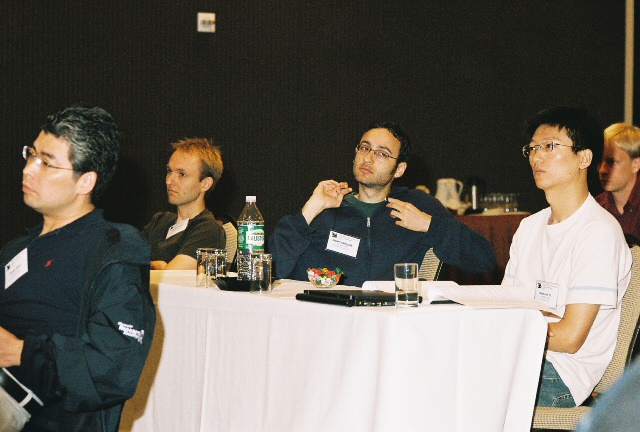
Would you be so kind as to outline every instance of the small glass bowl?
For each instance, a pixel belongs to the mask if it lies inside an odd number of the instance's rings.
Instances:
[[[337,285],[339,281],[342,274],[337,272],[326,270],[328,269],[322,269],[308,268],[307,273],[310,281],[316,288],[331,288]]]

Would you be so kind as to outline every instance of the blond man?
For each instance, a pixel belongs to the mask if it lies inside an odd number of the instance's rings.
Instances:
[[[156,213],[143,231],[152,246],[151,259],[151,269],[162,270],[196,269],[196,249],[202,247],[208,247],[224,249],[226,245],[226,235],[221,223],[217,221],[211,211],[206,208],[205,198],[219,180],[223,171],[223,167],[220,149],[208,140],[200,138],[190,138],[172,144],[174,151],[167,165],[166,184],[169,203],[177,207],[177,213],[167,212]]]
[[[617,219],[625,233],[640,236],[640,184],[637,180],[640,169],[640,128],[629,124],[621,123],[616,123],[605,129],[605,146],[602,161],[599,167],[599,175],[604,192],[596,197],[597,202],[607,210]]]

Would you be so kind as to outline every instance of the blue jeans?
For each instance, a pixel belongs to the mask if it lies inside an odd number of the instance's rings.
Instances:
[[[545,358],[542,372],[538,399],[536,403],[537,406],[567,408],[576,406],[575,402],[568,388],[564,383],[552,364]]]

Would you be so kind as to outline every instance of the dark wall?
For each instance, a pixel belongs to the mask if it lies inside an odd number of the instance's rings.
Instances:
[[[222,146],[226,172],[209,201],[214,213],[238,216],[247,194],[256,195],[270,232],[281,215],[298,211],[320,179],[351,180],[352,151],[364,128],[371,120],[396,120],[404,126],[416,145],[416,155],[400,185],[426,184],[435,192],[435,181],[441,177],[482,176],[491,191],[522,192],[521,207],[534,211],[544,207],[544,196],[536,189],[516,137],[523,118],[553,103],[585,104],[605,125],[623,119],[624,69],[624,2],[592,0],[515,2],[509,1],[433,1],[397,0],[393,2],[333,1],[231,1],[0,0],[1,133],[0,182],[0,243],[6,242],[40,219],[22,204],[20,147],[33,142],[46,115],[75,101],[100,105],[114,114],[123,136],[123,162],[103,206],[108,217],[142,227],[155,211],[167,209],[163,171],[169,155],[169,143],[188,136],[212,137]],[[200,11],[217,13],[217,33],[196,33],[196,14]]]

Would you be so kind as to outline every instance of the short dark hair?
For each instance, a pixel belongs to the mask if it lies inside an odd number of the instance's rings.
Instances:
[[[91,195],[92,201],[99,199],[113,176],[119,160],[119,152],[120,146],[118,129],[111,115],[101,108],[76,105],[61,110],[48,116],[42,128],[43,131],[65,140],[69,143],[69,159],[77,176],[92,171],[97,173],[97,180]]]
[[[523,130],[523,138],[525,144],[529,144],[538,127],[544,125],[556,127],[560,130],[564,130],[569,138],[573,141],[572,151],[576,153],[581,150],[588,149],[592,151],[593,155],[593,161],[592,165],[596,166],[602,158],[604,147],[604,133],[598,121],[585,109],[580,107],[562,106],[556,106],[541,111],[536,114],[527,121]]]
[[[400,151],[396,164],[403,162],[407,162],[410,158],[412,148],[412,144],[410,139],[398,124],[394,122],[375,122],[370,124],[363,134],[373,129],[383,128],[389,131],[401,144]]]

